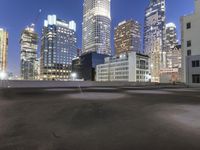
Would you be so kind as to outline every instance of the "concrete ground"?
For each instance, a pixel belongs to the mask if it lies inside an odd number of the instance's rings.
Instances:
[[[0,90],[0,150],[200,150],[200,89],[143,89],[126,87],[124,88],[85,88],[81,89],[77,88],[71,89],[8,89]]]

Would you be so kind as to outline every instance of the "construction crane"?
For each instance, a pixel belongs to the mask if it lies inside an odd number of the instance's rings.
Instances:
[[[35,18],[32,24],[31,23],[31,27],[35,28],[35,26],[37,23],[42,12],[42,9],[39,9],[38,13]]]

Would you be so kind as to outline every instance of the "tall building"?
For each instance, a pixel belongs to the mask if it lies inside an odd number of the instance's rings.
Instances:
[[[166,45],[165,45],[167,49],[167,50],[174,49],[174,47],[178,45],[177,33],[176,29],[176,25],[173,23],[169,23],[167,24],[166,25]]]
[[[195,2],[195,10],[193,14],[190,14],[186,16],[181,17],[181,21],[182,45],[182,68],[183,66],[182,73],[182,80],[185,84],[186,83],[191,86],[200,86],[200,45],[199,47],[200,39],[200,0],[194,0]]]
[[[7,69],[7,60],[8,44],[8,32],[5,30],[1,28],[0,29],[0,72],[6,73]]]
[[[72,61],[72,59],[76,57],[77,55],[77,49],[76,28],[76,24],[73,20],[68,22],[60,19],[58,19],[56,15],[49,15],[47,19],[47,20],[44,21],[44,25],[42,33],[41,57],[40,64],[40,73],[41,79],[46,80],[68,80],[70,77]]]
[[[165,0],[150,0],[150,2],[147,8],[146,7],[145,17],[144,36],[144,50],[145,54],[150,56],[151,72],[152,82],[160,82],[160,70],[162,66],[163,61],[162,52],[164,51],[165,43],[165,11],[166,9],[165,4]]]
[[[110,8],[111,0],[84,0],[84,4],[83,5],[84,9],[83,16],[83,36],[82,40],[83,46],[82,44],[83,52],[83,53],[92,52],[96,52],[100,54],[105,54],[110,55],[111,53],[110,37],[111,35],[111,12]]]
[[[133,51],[138,52],[140,52],[141,48],[141,26],[137,21],[131,20],[127,20],[129,21],[124,21],[118,24],[118,25],[115,29],[115,35],[114,39],[115,45],[116,55],[120,55],[121,53]]]
[[[25,28],[22,32],[20,41],[21,51],[21,79],[24,80],[35,80],[37,75],[37,71],[35,69],[37,58],[38,39],[38,35],[35,31],[34,29],[34,25],[30,25],[32,26]]]

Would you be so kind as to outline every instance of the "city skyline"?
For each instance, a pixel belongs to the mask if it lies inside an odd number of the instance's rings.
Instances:
[[[62,0],[61,2],[57,3],[49,1],[47,6],[47,0],[40,1],[40,5],[37,5],[38,1],[28,1],[22,0],[19,2],[12,2],[12,6],[9,5],[10,0],[3,0],[0,9],[2,11],[0,14],[0,26],[6,29],[9,33],[9,39],[8,62],[8,71],[19,75],[20,67],[19,68],[20,60],[20,47],[19,40],[20,34],[25,27],[31,24],[37,15],[39,9],[42,9],[43,11],[36,25],[36,30],[41,38],[41,33],[43,21],[47,14],[55,14],[59,16],[64,19],[70,20],[74,20],[77,22],[78,32],[77,30],[78,43],[78,47],[82,48],[81,47],[82,36],[82,29],[81,25],[82,21],[83,0],[81,0],[77,3],[71,0],[66,1]],[[114,50],[113,41],[114,27],[116,27],[118,23],[124,20],[130,19],[134,19],[138,21],[143,25],[144,23],[144,11],[150,1],[143,1],[145,0],[139,2],[135,0],[135,1],[126,0],[122,1],[116,0],[111,2],[111,8],[112,23],[111,32],[112,34],[111,39],[112,51]],[[177,7],[180,2],[180,0],[176,1],[170,0],[166,1],[167,5],[167,12],[166,10],[167,18],[167,22],[174,22],[177,26],[179,40],[180,38],[180,22],[179,24],[180,17],[193,11],[193,3],[189,0],[181,0],[181,4],[181,6]],[[23,6],[26,5],[27,7],[22,10],[20,4],[24,2]],[[12,9],[12,13],[9,12],[10,9]],[[38,54],[40,50],[40,46],[39,45]]]

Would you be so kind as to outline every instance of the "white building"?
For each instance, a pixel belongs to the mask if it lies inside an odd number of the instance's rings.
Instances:
[[[193,86],[199,86],[200,84],[200,0],[195,0],[195,9],[194,13],[186,16],[183,16],[181,19],[182,40],[182,67],[183,65],[182,74],[182,81],[187,84]]]
[[[119,81],[138,82],[146,82],[150,81],[150,72],[149,61],[149,57],[145,55],[139,54],[135,52],[134,52],[127,53],[119,55],[121,56],[109,57],[105,58],[105,63],[100,65],[97,65],[96,74],[97,72],[96,79],[96,80],[101,82],[112,81]]]

